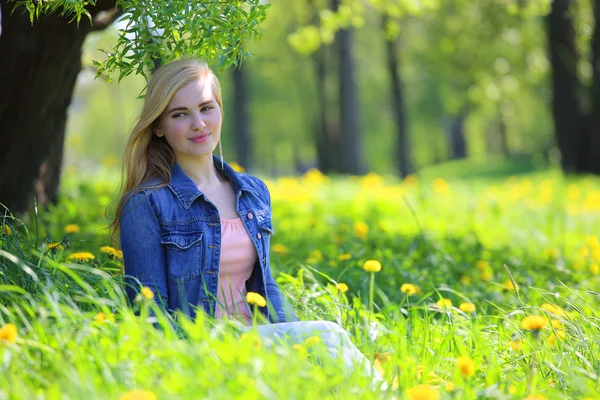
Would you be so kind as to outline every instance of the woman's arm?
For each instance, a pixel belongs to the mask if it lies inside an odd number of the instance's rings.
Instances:
[[[131,197],[124,207],[120,224],[120,230],[121,248],[123,252],[126,288],[129,299],[133,301],[139,291],[139,286],[135,279],[139,280],[141,284],[151,289],[154,293],[154,298],[162,309],[168,310],[168,302],[169,298],[167,280],[167,272],[165,254],[161,242],[160,228],[158,220],[147,196],[143,191]]]
[[[279,287],[275,280],[274,280],[269,262],[266,267],[265,272],[265,281],[268,294],[268,300],[272,305],[276,314],[276,318],[272,317],[273,322],[289,322],[298,321],[292,306],[281,292]],[[269,208],[269,210],[272,210],[270,193],[265,183],[261,180],[259,180],[263,189]]]

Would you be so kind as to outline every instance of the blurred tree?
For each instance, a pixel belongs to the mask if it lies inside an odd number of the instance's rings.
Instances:
[[[246,39],[259,34],[258,25],[264,20],[267,6],[256,0],[223,2],[219,0],[208,0],[196,3],[185,0],[166,0],[149,3],[143,0],[108,0],[84,1],[52,0],[40,2],[33,0],[18,1],[0,0],[3,28],[0,40],[0,88],[0,141],[4,144],[0,149],[0,201],[15,212],[25,210],[31,204],[34,187],[40,200],[57,201],[63,146],[66,115],[75,82],[81,67],[81,48],[87,33],[106,28],[121,14],[127,14],[127,28],[120,33],[115,48],[108,52],[105,61],[95,61],[98,73],[110,78],[117,72],[120,79],[132,73],[148,76],[157,58],[166,61],[185,55],[201,56],[211,60],[218,58],[221,68],[225,68],[245,56]]]
[[[593,0],[590,11],[584,3],[567,0],[554,0],[547,18],[548,45],[552,74],[553,95],[552,106],[556,139],[561,152],[561,164],[564,171],[581,173],[586,172],[600,174],[600,0]],[[590,39],[589,60],[591,83],[587,84],[580,76],[581,59],[582,55],[578,47],[578,39],[576,29],[576,7],[586,7],[592,18],[589,31],[593,33]]]
[[[252,143],[250,139],[251,135],[250,132],[251,122],[249,116],[249,108],[248,81],[247,67],[242,65],[238,65],[231,70],[233,88],[233,114],[235,134],[234,133],[237,162],[245,168],[250,169],[253,167],[251,158],[252,152]]]

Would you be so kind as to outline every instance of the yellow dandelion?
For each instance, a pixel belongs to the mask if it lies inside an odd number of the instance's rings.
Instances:
[[[241,165],[236,162],[229,162],[230,167],[236,172],[241,173],[245,172],[245,169]]]
[[[264,307],[268,304],[267,303],[264,297],[258,293],[254,292],[248,292],[246,295],[246,300],[248,304],[255,305],[260,307]]]
[[[517,393],[517,387],[513,385],[512,385],[508,387],[508,392],[513,395]]]
[[[524,329],[532,331],[538,331],[542,329],[547,325],[547,321],[545,317],[539,316],[528,316],[521,321],[521,325]]]
[[[586,239],[586,245],[593,249],[596,248],[600,247],[600,242],[596,236],[588,236]]]
[[[417,285],[406,283],[402,285],[400,289],[402,293],[406,293],[407,296],[412,296],[416,294],[420,293],[420,289]]]
[[[343,253],[338,256],[338,260],[341,261],[346,261],[351,259],[352,257],[352,255],[348,253]]]
[[[8,236],[11,236],[13,233],[12,229],[7,225],[4,225],[4,230]]]
[[[471,358],[464,356],[462,356],[458,358],[457,363],[457,367],[459,371],[463,377],[468,378],[474,375],[475,373],[475,366],[474,361],[470,359]]]
[[[446,180],[439,178],[437,178],[433,180],[433,187],[434,191],[438,193],[443,194],[447,193],[449,190],[449,185]]]
[[[486,269],[480,273],[480,276],[483,281],[488,282],[493,279],[493,271],[489,269]]]
[[[519,339],[518,340],[509,342],[508,345],[513,351],[519,351],[523,349],[524,345],[524,344],[523,340]]]
[[[409,400],[439,400],[440,396],[438,392],[435,387],[427,384],[421,384],[411,388],[406,392]]]
[[[564,341],[566,338],[566,334],[565,332],[561,330],[557,330],[554,335],[550,335],[547,340],[550,345],[556,345],[557,341]]]
[[[65,227],[65,233],[69,234],[76,233],[80,232],[81,229],[79,225],[75,224],[70,224],[66,226]]]
[[[515,282],[514,286],[512,282],[513,281],[508,280],[503,283],[502,284],[503,289],[509,291],[514,291],[519,292],[520,290],[519,285]]]
[[[67,261],[68,261],[89,262],[95,259],[94,255],[88,252],[78,252],[72,254],[67,257]]]
[[[541,308],[545,311],[558,317],[563,316],[565,313],[563,309],[560,306],[546,303],[541,306]]]
[[[288,253],[288,249],[285,245],[281,244],[274,244],[272,247],[273,250],[276,254],[281,255],[286,254]]]
[[[475,312],[476,308],[476,307],[473,303],[467,302],[463,302],[465,303],[461,303],[459,307],[461,311],[465,312],[466,313],[471,313]]]
[[[0,328],[0,342],[2,341],[6,341],[11,343],[15,343],[18,336],[18,331],[17,327],[13,324],[9,323]]]
[[[482,271],[491,269],[489,262],[484,260],[481,260],[476,263],[476,268]]]
[[[368,235],[369,229],[368,225],[364,222],[356,222],[354,225],[354,235],[360,239],[365,241]]]
[[[403,180],[403,185],[409,186],[413,186],[417,184],[418,182],[418,177],[414,174],[408,174]]]
[[[151,289],[147,287],[143,287],[141,291],[141,293],[142,297],[146,300],[152,300],[154,297],[154,293]]]
[[[307,263],[312,264],[318,263],[319,262],[323,260],[323,256],[321,251],[319,249],[315,249],[310,252],[308,257],[307,259]]]
[[[64,247],[61,243],[57,242],[48,243],[46,247],[48,251],[61,250],[65,249],[64,248]]]
[[[310,337],[305,341],[307,345],[311,346],[319,343],[322,341],[320,337],[316,336],[311,336],[313,337]]]
[[[95,322],[100,323],[110,321],[110,322],[114,322],[114,318],[113,314],[109,313],[110,314],[106,314],[103,312],[98,312],[93,318]]]
[[[559,330],[563,329],[563,324],[559,321],[555,319],[552,319],[551,322],[552,327],[557,330]]]
[[[452,392],[456,389],[456,385],[452,382],[448,381],[444,383],[444,389],[448,392]]]
[[[589,269],[592,274],[597,275],[600,273],[600,267],[598,263],[594,263],[590,265]]]
[[[344,293],[348,291],[349,289],[349,287],[344,283],[337,283],[336,285],[336,289],[341,292]]]
[[[523,400],[546,400],[546,397],[545,397],[541,395],[529,395]]]
[[[583,247],[578,251],[578,255],[580,258],[584,258],[589,256],[590,252],[588,247]]]
[[[375,273],[373,272],[378,272],[381,270],[382,266],[380,262],[376,260],[368,260],[363,264],[363,268],[365,271]]]
[[[437,306],[441,308],[448,308],[452,307],[452,302],[451,300],[446,298],[442,298],[436,302]]]
[[[110,255],[108,256],[115,259],[122,259],[123,255],[122,251],[116,249],[110,246],[104,246],[100,248],[100,252]]]
[[[460,283],[465,286],[467,286],[471,284],[471,278],[469,276],[463,275],[459,278]]]
[[[127,392],[122,395],[121,394],[120,400],[157,400],[157,398],[155,394],[149,391],[139,390],[135,390],[133,391]]]

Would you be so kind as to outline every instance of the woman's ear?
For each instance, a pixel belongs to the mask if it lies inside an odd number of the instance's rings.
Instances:
[[[160,129],[156,128],[154,131],[154,134],[158,137],[163,137],[164,135]]]

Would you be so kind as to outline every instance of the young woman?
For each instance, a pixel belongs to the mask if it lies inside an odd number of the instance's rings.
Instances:
[[[118,201],[115,220],[112,225],[113,232],[120,230],[121,246],[123,252],[128,296],[133,299],[141,285],[148,287],[155,293],[155,298],[165,311],[181,310],[193,319],[199,309],[216,318],[227,316],[251,324],[251,308],[244,302],[247,292],[255,292],[263,296],[269,305],[259,309],[272,324],[259,326],[260,335],[271,338],[286,337],[298,341],[318,333],[332,349],[343,347],[342,355],[347,361],[364,363],[366,359],[351,342],[344,331],[338,325],[324,321],[298,322],[292,308],[282,295],[271,273],[269,250],[272,227],[270,194],[264,182],[255,177],[235,171],[213,152],[220,143],[223,108],[219,81],[207,65],[194,59],[182,59],[163,66],[150,79],[139,119],[131,134],[124,153],[122,194]],[[369,373],[377,373],[366,361]]]

